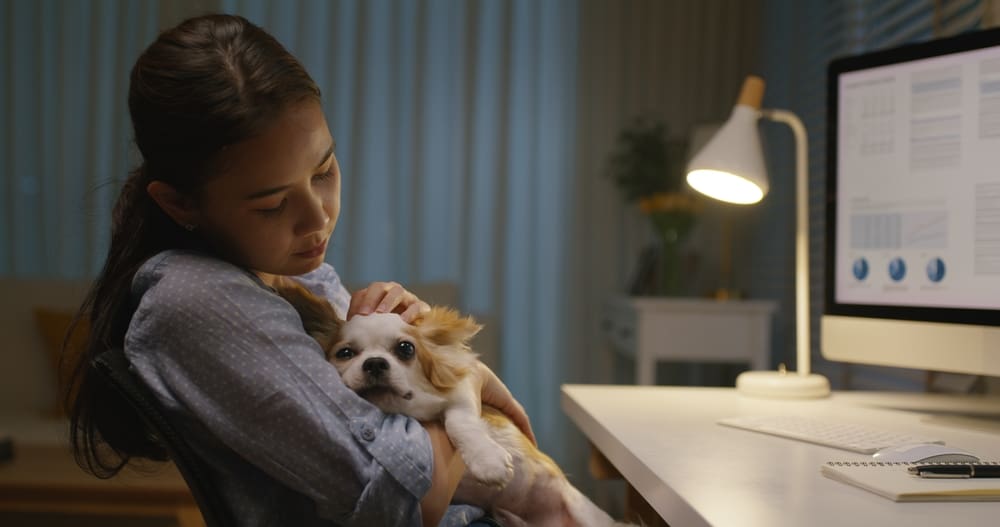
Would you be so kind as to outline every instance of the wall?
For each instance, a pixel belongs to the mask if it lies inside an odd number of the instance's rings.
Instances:
[[[728,116],[745,75],[758,71],[760,1],[752,0],[659,1],[655,0],[616,1],[582,0],[580,16],[576,164],[568,261],[573,265],[564,271],[568,294],[562,308],[570,331],[562,343],[575,359],[565,364],[567,382],[634,383],[631,362],[614,355],[599,328],[603,307],[610,297],[625,294],[640,251],[653,236],[646,222],[633,207],[626,207],[606,172],[608,156],[620,129],[638,115],[662,119],[675,137],[686,137],[698,124],[723,122]],[[688,246],[689,253],[700,254],[695,277],[687,276],[692,294],[701,294],[715,288],[718,226],[723,215],[733,215],[743,229],[752,226],[755,210],[719,207],[709,209]],[[588,481],[585,461],[589,455],[587,443],[568,421],[562,418],[571,433],[563,459],[572,461],[563,469],[605,504],[621,489]],[[749,246],[735,247],[737,258],[747,258]]]
[[[686,138],[701,124],[722,122],[728,117],[744,77],[758,70],[759,1],[660,2],[656,1],[613,2],[585,0],[581,14],[576,190],[573,215],[574,242],[570,248],[574,269],[568,270],[569,290],[568,315],[578,329],[567,344],[595,350],[575,368],[571,377],[610,381],[617,366],[600,333],[599,324],[603,304],[610,296],[625,294],[641,249],[651,241],[651,228],[635,208],[626,205],[607,175],[607,159],[619,131],[639,115],[663,120],[674,137]],[[688,246],[688,252],[697,256],[697,264],[685,278],[690,294],[703,295],[715,288],[718,265],[719,225],[723,216],[735,216],[741,223],[733,238],[740,239],[742,230],[752,226],[755,211],[705,202],[708,208]],[[738,244],[734,251],[738,259],[746,259],[751,247]]]
[[[30,417],[50,416],[56,406],[56,378],[50,351],[45,345],[35,320],[34,310],[39,307],[75,312],[86,291],[88,283],[84,281],[30,279],[18,280],[0,278],[0,333],[4,339],[0,349],[0,364],[6,365],[0,369],[0,415],[7,416]]]

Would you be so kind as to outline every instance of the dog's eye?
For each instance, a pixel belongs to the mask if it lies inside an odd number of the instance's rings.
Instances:
[[[415,350],[414,346],[411,342],[407,341],[400,341],[395,348],[395,352],[398,357],[402,360],[408,360],[412,358],[415,354]]]
[[[355,351],[349,347],[345,347],[340,349],[335,352],[334,357],[338,360],[346,360],[351,358],[355,356]]]

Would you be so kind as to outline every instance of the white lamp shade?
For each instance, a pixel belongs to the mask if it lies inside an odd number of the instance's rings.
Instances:
[[[687,183],[696,190],[718,200],[740,204],[752,204],[761,200],[769,189],[758,126],[759,110],[750,106],[737,104],[728,120],[717,133],[689,162],[687,172]]]

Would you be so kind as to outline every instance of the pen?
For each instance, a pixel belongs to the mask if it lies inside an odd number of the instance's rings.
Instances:
[[[908,471],[913,474],[922,478],[1000,478],[1000,465],[966,464],[932,464],[930,465],[920,465],[908,467]]]

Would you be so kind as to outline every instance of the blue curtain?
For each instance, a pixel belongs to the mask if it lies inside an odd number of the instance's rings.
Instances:
[[[324,91],[324,106],[344,175],[343,210],[328,257],[350,284],[389,279],[408,283],[445,281],[459,284],[462,310],[489,318],[499,324],[501,375],[532,416],[539,438],[554,451],[563,439],[557,398],[565,357],[560,316],[571,178],[575,112],[577,4],[574,0],[535,1],[395,0],[316,0],[264,1],[222,0],[213,4],[219,11],[241,14],[267,29],[301,59]],[[0,100],[4,126],[0,128],[0,275],[81,278],[92,276],[101,266],[108,238],[110,207],[121,181],[136,161],[125,104],[129,70],[138,54],[168,22],[160,15],[192,16],[179,4],[127,0],[53,1],[12,0],[0,6],[2,58]]]
[[[222,11],[240,13],[271,31],[299,57],[323,88],[325,107],[344,175],[342,219],[335,235],[329,258],[351,284],[390,279],[404,283],[446,281],[460,284],[462,309],[499,321],[501,376],[531,415],[542,443],[557,446],[562,440],[557,397],[564,351],[558,344],[562,327],[559,315],[566,234],[567,198],[570,194],[575,102],[576,5],[572,0],[507,2],[450,0],[395,1],[305,0],[281,2],[229,0],[222,3]]]
[[[0,275],[21,276],[82,277],[92,275],[103,261],[108,237],[110,207],[119,182],[130,168],[130,127],[126,111],[127,76],[131,64],[156,32],[157,7],[154,1],[105,0],[101,1],[9,0],[0,6],[0,158]]]
[[[499,320],[501,376],[530,413],[542,443],[556,446],[562,439],[557,398],[564,352],[560,346],[560,317],[568,188],[571,178],[575,74],[576,2],[472,2],[456,0],[400,1],[296,1],[279,3],[234,0],[223,2],[223,11],[240,13],[268,29],[301,58],[323,88],[327,117],[337,142],[344,178],[343,213],[330,253],[333,263],[352,284],[391,279],[405,283],[447,281],[460,284],[463,309]]]

